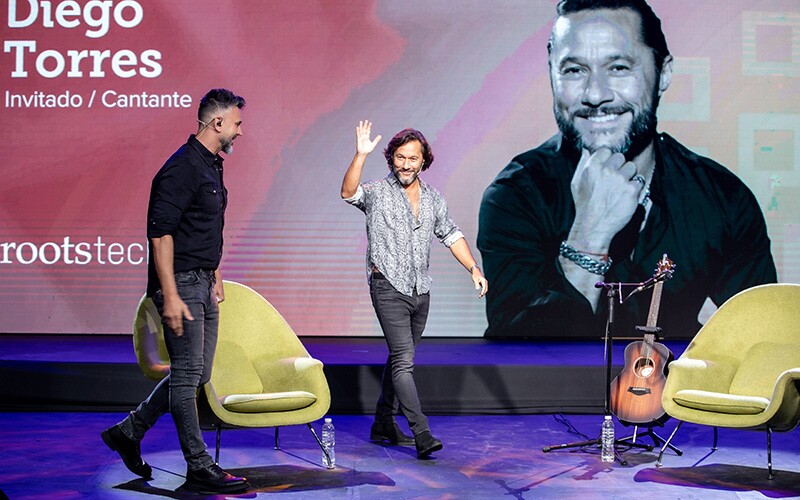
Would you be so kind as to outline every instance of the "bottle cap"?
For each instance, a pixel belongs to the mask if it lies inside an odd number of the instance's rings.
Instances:
[[[324,421],[326,423],[331,423],[332,421],[332,419],[330,418],[325,418]]]

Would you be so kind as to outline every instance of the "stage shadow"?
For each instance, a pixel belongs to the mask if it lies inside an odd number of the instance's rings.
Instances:
[[[788,471],[776,470],[774,479],[768,479],[766,468],[761,468],[720,464],[712,464],[703,466],[672,468],[657,468],[645,469],[637,473],[634,477],[635,482],[650,482],[680,486],[729,491],[757,491],[768,498],[784,498],[800,496],[800,473]]]
[[[381,472],[363,472],[341,467],[329,470],[318,467],[303,467],[291,465],[273,465],[233,469],[227,469],[232,474],[246,477],[251,486],[246,492],[238,495],[229,494],[221,495],[200,495],[179,488],[174,490],[153,486],[142,478],[115,486],[114,488],[177,499],[192,498],[245,498],[254,497],[256,493],[267,492],[294,492],[322,490],[353,487],[369,484],[379,486],[395,486],[395,481]]]

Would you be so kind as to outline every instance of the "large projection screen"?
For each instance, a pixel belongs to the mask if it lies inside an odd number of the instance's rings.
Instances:
[[[360,119],[370,119],[384,140],[408,125],[423,131],[431,141],[437,164],[423,177],[446,196],[451,213],[476,254],[477,215],[482,192],[512,157],[541,143],[555,132],[545,48],[557,2],[522,0],[292,0],[132,0],[114,1],[2,0],[1,122],[6,148],[0,192],[0,333],[127,334],[146,280],[145,213],[151,178],[164,161],[196,129],[197,100],[211,87],[226,87],[247,98],[242,136],[225,164],[229,195],[222,276],[251,285],[275,305],[300,336],[380,336],[370,301],[364,267],[365,240],[364,215],[340,200],[341,178],[354,152],[354,128]],[[659,127],[690,148],[727,166],[751,187],[765,213],[780,282],[800,282],[800,4],[796,0],[652,0],[675,58],[675,75],[659,109]],[[445,248],[434,241],[431,266],[434,282],[427,336],[481,336],[486,326],[484,302],[477,299],[467,275]],[[370,156],[364,180],[385,176],[387,166],[379,153]]]

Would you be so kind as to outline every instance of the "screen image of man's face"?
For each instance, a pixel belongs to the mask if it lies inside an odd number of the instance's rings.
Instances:
[[[563,135],[579,148],[584,148],[592,152],[604,146],[616,152],[636,155],[648,145],[655,134],[656,122],[655,115],[659,92],[659,73],[656,69],[652,51],[640,38],[640,17],[630,9],[602,9],[585,11],[559,17],[554,25],[550,61],[550,71],[556,121]]]

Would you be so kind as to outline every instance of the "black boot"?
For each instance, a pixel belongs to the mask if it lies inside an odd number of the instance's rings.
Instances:
[[[187,489],[195,492],[211,494],[218,493],[240,493],[245,491],[250,486],[245,478],[233,476],[222,469],[217,464],[213,464],[207,468],[196,470],[187,470],[186,479],[183,487]]]
[[[399,427],[396,422],[377,422],[377,421],[372,424],[370,435],[370,440],[374,442],[381,442],[388,441],[390,444],[395,445],[410,446],[415,444],[415,440],[410,436],[404,434]]]
[[[116,424],[101,433],[101,438],[110,449],[117,452],[121,458],[125,466],[133,473],[146,479],[152,479],[152,470],[151,466],[144,462],[141,457],[140,446],[140,442],[127,437]]]
[[[441,441],[433,437],[430,431],[426,430],[415,436],[415,441],[418,458],[427,458],[431,453],[442,449],[443,445]]]

